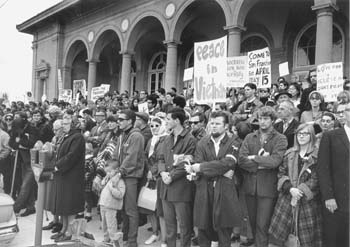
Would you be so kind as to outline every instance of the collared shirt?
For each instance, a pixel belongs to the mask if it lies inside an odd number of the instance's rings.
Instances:
[[[348,139],[350,143],[350,127],[348,127],[345,123],[344,128],[344,129],[348,138]]]
[[[286,131],[293,120],[293,118],[292,118],[288,121],[283,121],[283,133]]]
[[[220,149],[220,145],[222,140],[225,136],[225,134],[221,135],[218,140],[219,141],[215,141],[215,140],[211,135],[211,139],[214,145],[214,150],[215,148],[216,157],[218,154]]]

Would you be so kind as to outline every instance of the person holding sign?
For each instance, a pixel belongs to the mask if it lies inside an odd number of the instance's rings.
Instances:
[[[238,108],[235,114],[236,121],[246,121],[250,123],[251,123],[256,119],[256,115],[255,113],[257,109],[263,106],[263,103],[258,99],[256,97],[257,86],[253,83],[246,83],[244,87],[245,94],[246,100],[242,102],[242,103]]]

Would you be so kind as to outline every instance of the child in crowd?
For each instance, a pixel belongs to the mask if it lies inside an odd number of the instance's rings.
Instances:
[[[118,247],[120,246],[119,242],[122,238],[122,232],[118,232],[117,225],[118,227],[116,215],[118,210],[122,209],[123,203],[123,199],[125,192],[125,185],[124,180],[120,177],[120,173],[115,174],[115,170],[111,167],[107,167],[107,174],[101,182],[101,185],[104,186],[101,192],[99,202],[102,221],[102,229],[104,233],[104,242],[108,243],[112,243],[114,247]]]

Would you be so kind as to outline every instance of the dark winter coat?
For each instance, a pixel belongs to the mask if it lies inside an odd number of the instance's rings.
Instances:
[[[85,151],[85,141],[83,136],[79,130],[71,130],[64,138],[57,151],[55,166],[58,170],[54,174],[53,204],[52,213],[55,215],[65,216],[74,215],[80,212],[84,211],[84,173]]]
[[[195,163],[200,163],[200,172],[197,174],[199,178],[195,181],[196,185],[196,190],[194,206],[194,225],[201,229],[208,229],[213,224],[214,229],[241,226],[241,211],[234,180],[223,176],[227,172],[230,170],[235,170],[237,164],[239,143],[240,143],[237,137],[228,137],[227,133],[221,141],[218,155],[216,155],[214,145],[211,136],[207,136],[198,142],[195,154]],[[208,191],[213,189],[209,187],[214,185],[214,197],[212,203]]]
[[[322,222],[321,203],[319,195],[318,177],[316,172],[317,154],[316,148],[309,156],[307,160],[302,161],[299,158],[299,151],[295,148],[291,148],[286,153],[282,164],[279,168],[278,179],[278,189],[280,192],[271,221],[269,232],[274,238],[284,242],[286,241],[289,234],[294,230],[295,226],[293,219],[293,210],[295,214],[295,208],[291,206],[291,196],[288,189],[287,191],[283,191],[284,183],[291,183],[292,187],[300,189],[304,195],[298,202],[297,206],[298,208],[298,235],[301,246],[307,246],[322,247]],[[299,172],[299,162],[301,162],[301,169]]]

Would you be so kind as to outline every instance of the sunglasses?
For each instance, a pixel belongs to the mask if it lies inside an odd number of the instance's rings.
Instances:
[[[10,118],[5,118],[5,121],[12,121],[14,119]]]
[[[152,128],[157,128],[161,126],[159,125],[153,125],[153,124],[149,126]]]
[[[199,121],[192,121],[188,122],[191,124],[195,124],[195,125],[199,123]]]

